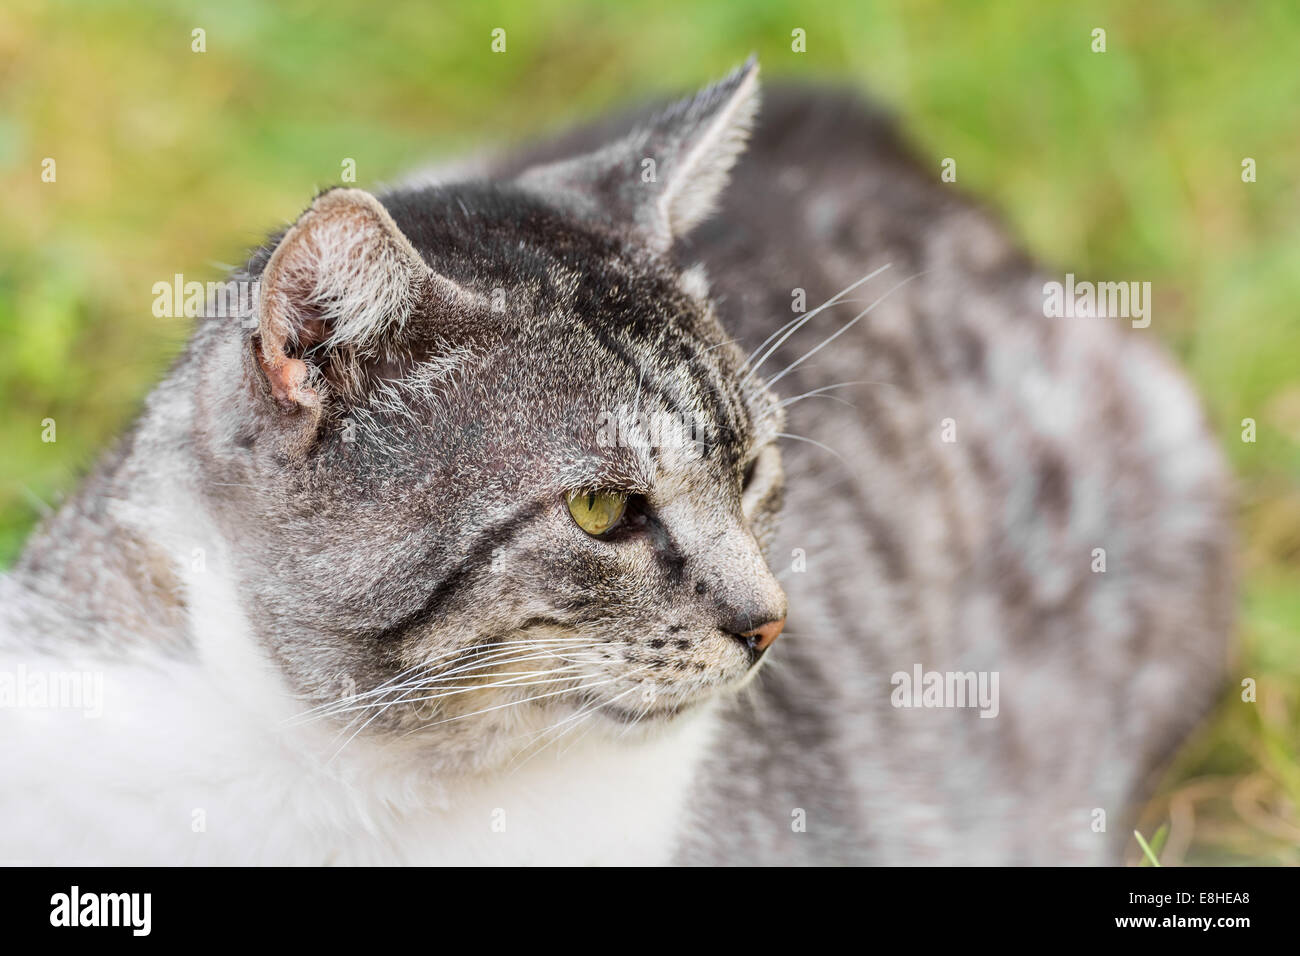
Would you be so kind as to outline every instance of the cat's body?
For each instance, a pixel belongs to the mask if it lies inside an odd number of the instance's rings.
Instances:
[[[483,166],[475,174],[562,199],[562,211],[471,187],[405,188],[382,198],[391,221],[359,195],[327,193],[291,233],[253,259],[266,304],[256,333],[209,320],[149,404],[131,439],[35,539],[3,589],[0,668],[104,674],[103,717],[38,708],[0,710],[6,779],[0,785],[0,858],[38,862],[879,862],[1114,862],[1145,779],[1211,703],[1220,678],[1232,608],[1225,473],[1190,392],[1151,345],[1113,319],[1045,319],[1041,277],[980,212],[906,159],[886,125],[839,95],[791,91],[769,98],[718,214],[695,229],[724,179],[751,108],[753,74],[741,73],[637,138],[597,175],[557,162],[596,149],[627,130],[609,126]],[[588,482],[566,420],[625,402],[682,406],[708,420],[705,463],[659,459],[638,538],[585,542],[560,509],[518,507],[531,472],[557,472],[548,488],[642,487],[636,451]],[[998,673],[997,711],[894,707],[893,674],[923,670]],[[299,274],[328,262],[362,264],[350,280],[403,319],[398,346],[375,344],[379,320],[356,321]],[[372,687],[398,687],[423,660],[459,698],[294,720],[335,700],[358,709]],[[583,696],[518,706],[523,691],[495,686],[482,656],[537,669],[531,696],[579,672]],[[759,670],[728,637],[784,615],[784,600],[755,559],[757,541],[789,598],[789,628]],[[888,266],[795,332],[752,375],[740,362],[790,319],[793,290],[804,289],[810,311],[866,275]],[[868,315],[773,384],[780,397],[866,380],[790,404],[784,427],[754,380],[775,376],[884,295]],[[625,211],[652,258],[629,258],[601,231]],[[593,341],[593,373],[565,372],[575,328]],[[760,451],[781,431],[801,438],[782,441],[785,505],[776,530],[780,464]],[[504,286],[512,338],[493,339],[497,288]],[[659,158],[653,208],[644,205],[641,157]],[[332,259],[328,238],[356,233],[369,244]],[[521,407],[492,415],[493,396],[514,390]],[[709,293],[738,352],[710,325]],[[536,455],[517,479],[507,447]],[[449,660],[487,687],[463,691]],[[535,339],[547,315],[570,332]],[[374,399],[379,381],[421,381]],[[593,240],[569,221],[601,223]]]
[[[1225,469],[1193,396],[1148,330],[1132,330],[1125,318],[1044,319],[1044,275],[1005,239],[988,216],[907,159],[886,123],[867,118],[849,97],[770,96],[751,150],[737,167],[722,213],[694,235],[720,298],[723,323],[750,349],[762,341],[796,285],[817,304],[871,269],[893,265],[818,324],[817,335],[802,331],[769,361],[773,371],[785,368],[899,283],[908,280],[850,330],[774,386],[791,397],[837,382],[872,382],[832,392],[854,408],[816,397],[792,405],[786,431],[819,441],[848,461],[800,441],[783,442],[787,501],[773,565],[790,567],[796,547],[807,554],[807,572],[780,574],[791,603],[790,636],[764,682],[773,705],[744,708],[727,731],[703,813],[727,820],[736,806],[761,807],[734,830],[700,826],[685,859],[704,860],[747,846],[754,859],[1045,864],[1116,861],[1127,840],[1135,797],[1213,701],[1221,680],[1234,605]],[[999,671],[1001,708],[996,719],[980,719],[975,710],[896,709],[890,677],[918,665],[929,671]],[[808,807],[808,833],[823,819],[816,844],[789,837],[791,807]],[[1097,808],[1107,811],[1107,832],[1096,833]]]

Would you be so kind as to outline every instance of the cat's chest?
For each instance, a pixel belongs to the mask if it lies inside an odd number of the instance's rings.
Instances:
[[[639,741],[609,739],[568,746],[562,741],[511,769],[449,785],[435,807],[401,815],[391,829],[393,860],[413,864],[536,865],[667,864],[688,820],[690,791],[712,735],[716,717],[699,713],[651,740]]]

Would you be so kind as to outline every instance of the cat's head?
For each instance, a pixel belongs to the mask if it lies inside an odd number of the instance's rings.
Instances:
[[[716,320],[702,270],[674,255],[674,242],[710,213],[757,109],[757,69],[751,64],[640,129],[587,155],[529,170],[511,181],[399,190],[379,198],[353,188],[324,192],[289,230],[256,256],[250,274],[260,279],[259,315],[236,337],[226,324],[203,372],[205,490],[228,540],[245,612],[295,691],[360,729],[417,733],[446,749],[463,740],[467,752],[584,714],[609,726],[659,723],[745,682],[786,616],[786,600],[763,555],[781,499],[780,408]]]

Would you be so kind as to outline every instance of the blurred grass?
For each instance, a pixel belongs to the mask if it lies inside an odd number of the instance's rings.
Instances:
[[[1147,833],[1170,821],[1165,862],[1300,862],[1300,252],[1300,144],[1299,6],[1286,0],[1136,4],[1113,0],[1054,7],[1030,0],[992,4],[834,0],[810,8],[784,0],[707,4],[677,0],[642,3],[294,3],[7,2],[0,10],[0,442],[0,565],[12,559],[42,509],[52,506],[126,423],[186,336],[184,322],[151,317],[152,284],[173,274],[209,280],[307,202],[315,188],[338,182],[344,157],[356,159],[360,185],[379,183],[426,158],[539,133],[626,99],[698,86],[758,50],[767,76],[815,75],[856,83],[898,111],[923,156],[957,158],[959,185],[1001,211],[1014,231],[1051,267],[1107,278],[1151,280],[1155,295],[1154,326],[1195,377],[1240,479],[1243,592],[1239,676],[1257,680],[1258,702],[1246,704],[1232,687],[1212,724],[1181,755],[1141,823]],[[489,52],[492,28],[507,29],[507,53]],[[58,443],[41,443],[41,421],[58,421]],[[206,29],[207,53],[191,53],[191,29]],[[57,183],[39,181],[44,157],[57,160]],[[1258,182],[1241,182],[1242,158],[1257,160]],[[1242,418],[1258,422],[1258,442],[1240,441]],[[1107,30],[1107,53],[1090,52],[1094,27]],[[790,32],[807,30],[807,53],[791,52]]]

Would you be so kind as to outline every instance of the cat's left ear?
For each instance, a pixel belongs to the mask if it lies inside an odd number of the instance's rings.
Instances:
[[[321,194],[280,240],[261,274],[258,328],[250,343],[268,393],[285,412],[307,407],[319,415],[321,396],[318,388],[327,376],[337,383],[354,383],[358,376],[357,357],[389,350],[399,341],[409,317],[420,307],[438,303],[449,310],[465,298],[457,285],[431,271],[375,196],[358,189],[333,189]]]
[[[661,253],[712,213],[733,166],[742,153],[759,106],[758,65],[754,57],[718,83],[674,105],[631,134],[589,154],[528,170],[519,177],[519,185],[549,197],[564,196],[575,210],[621,228],[629,228],[649,247]]]

